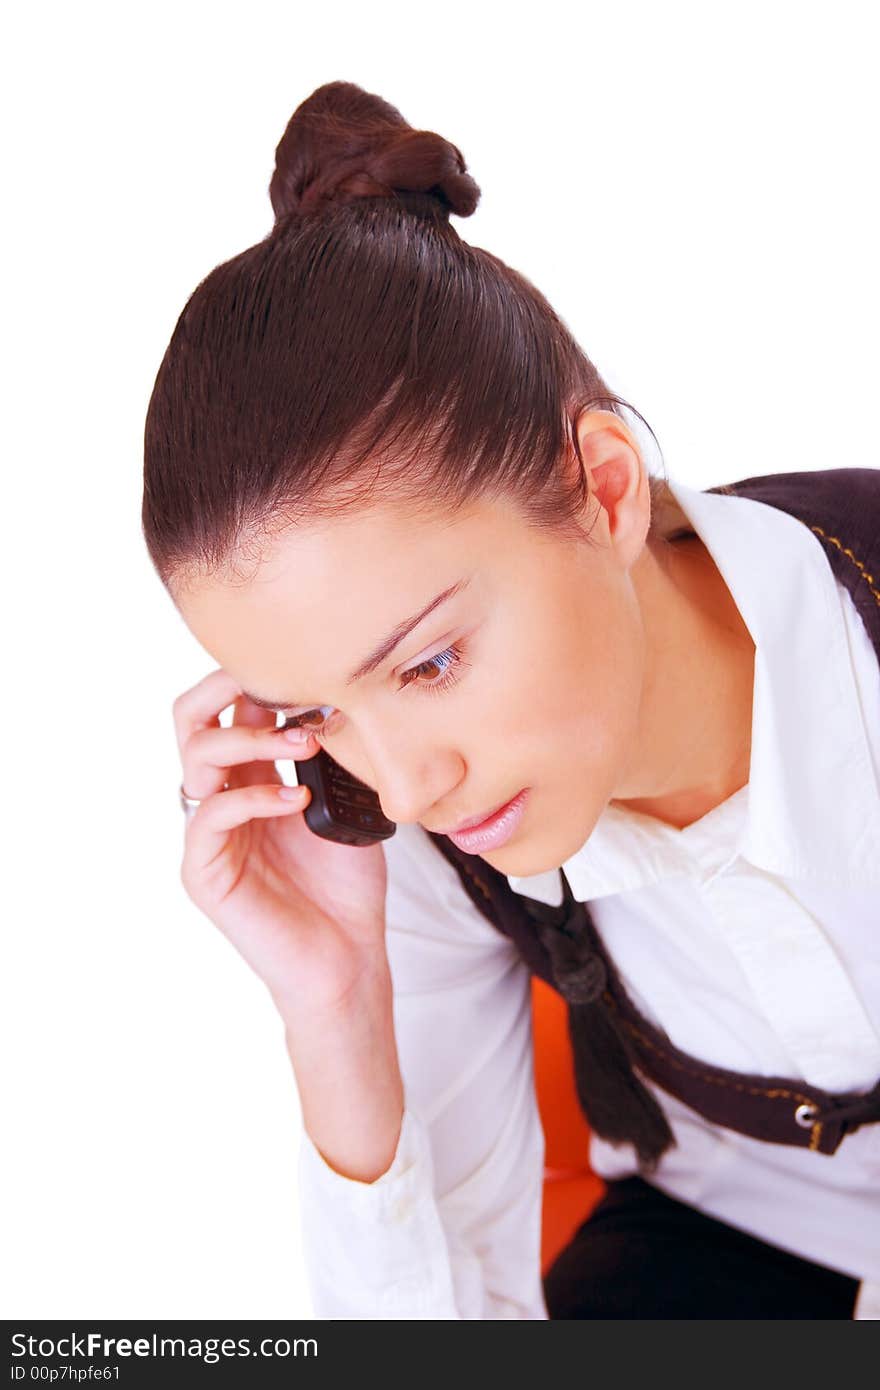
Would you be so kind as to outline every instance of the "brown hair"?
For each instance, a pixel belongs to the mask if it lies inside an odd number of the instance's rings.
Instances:
[[[257,559],[264,543],[287,525],[385,499],[426,510],[455,508],[482,495],[511,497],[531,524],[581,536],[575,518],[588,498],[584,469],[560,466],[567,457],[582,459],[573,423],[585,407],[638,411],[611,391],[549,303],[527,278],[487,251],[462,240],[448,218],[472,214],[481,195],[458,148],[435,132],[413,129],[393,106],[353,84],[339,81],[320,86],[294,111],[277,149],[269,192],[276,222],[264,239],[209,272],[183,307],[158,372],[146,417],[142,525],[148,552],[163,584],[183,587],[199,575],[239,576],[242,559]],[[652,535],[666,480],[651,476]]]

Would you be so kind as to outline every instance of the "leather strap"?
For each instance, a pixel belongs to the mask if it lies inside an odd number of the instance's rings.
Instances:
[[[715,1066],[678,1049],[664,1031],[643,1016],[630,998],[585,904],[576,901],[562,869],[563,903],[556,907],[514,892],[504,876],[476,856],[461,853],[445,836],[431,834],[430,838],[456,870],[471,900],[496,927],[515,941],[533,974],[537,973],[567,998],[570,1010],[577,1007],[585,978],[596,979],[596,957],[605,971],[605,986],[600,997],[629,1037],[638,1072],[712,1123],[758,1140],[807,1148],[832,1155],[846,1136],[866,1124],[880,1122],[880,1081],[868,1092],[829,1093],[798,1078],[749,1074]],[[547,950],[545,929],[556,929],[579,948],[575,953]]]

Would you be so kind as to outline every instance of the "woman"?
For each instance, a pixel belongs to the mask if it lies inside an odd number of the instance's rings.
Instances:
[[[298,107],[280,143],[270,190],[276,225],[264,240],[212,271],[185,305],[159,371],[147,418],[143,523],[149,554],[180,615],[219,667],[174,702],[187,821],[184,888],[265,982],[283,1021],[302,1108],[301,1190],[307,1255],[317,1316],[411,1318],[859,1317],[877,1315],[880,1134],[869,1093],[880,1074],[880,668],[868,609],[880,595],[869,559],[808,518],[807,494],[758,497],[774,476],[703,493],[649,475],[624,409],[547,302],[526,278],[458,237],[448,218],[473,212],[480,194],[457,148],[351,83],[327,83]],[[590,1160],[609,1190],[542,1282],[539,1265],[543,1141],[533,1087],[528,985],[541,964],[569,1001],[581,1099],[592,1128]],[[311,759],[320,747],[375,792],[396,833],[357,848],[320,838],[304,824],[309,788],[284,786],[274,761]],[[817,475],[832,518],[860,527],[880,512],[880,474],[844,469]],[[746,1116],[717,1095],[777,1104],[781,1092],[801,1097],[796,1125]],[[823,1148],[824,1100],[843,1118]]]

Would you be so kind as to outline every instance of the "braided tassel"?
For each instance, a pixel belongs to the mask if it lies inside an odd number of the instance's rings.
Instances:
[[[591,938],[594,930],[585,911],[580,911],[577,934],[570,934],[571,911],[565,924],[543,922],[538,927],[539,935],[550,956],[557,988],[568,1003],[568,1024],[574,1059],[578,1098],[590,1126],[601,1137],[613,1143],[630,1142],[635,1146],[642,1170],[652,1173],[664,1151],[677,1143],[662,1109],[632,1068],[635,1059],[629,1038],[618,1022],[615,1011],[604,999],[608,978],[605,963]],[[576,910],[578,906],[569,895],[567,906]]]

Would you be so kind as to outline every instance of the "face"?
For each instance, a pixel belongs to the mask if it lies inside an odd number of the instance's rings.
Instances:
[[[504,873],[525,875],[556,867],[585,843],[628,764],[636,733],[644,667],[644,631],[628,567],[638,550],[610,544],[608,517],[596,503],[592,542],[563,539],[529,525],[511,500],[480,501],[457,515],[416,516],[383,506],[306,528],[295,528],[276,539],[247,583],[203,582],[177,599],[181,615],[200,643],[245,691],[268,697],[286,716],[303,715],[319,730],[318,741],[337,761],[375,790],[389,819],[441,831],[490,812],[528,787],[523,814],[511,838],[480,856]],[[350,684],[348,678],[383,639],[445,590],[452,589],[372,671]]]

